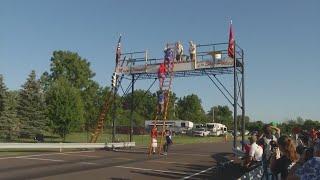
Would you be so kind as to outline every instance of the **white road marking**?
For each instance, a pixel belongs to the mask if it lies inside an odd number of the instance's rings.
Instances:
[[[148,171],[158,172],[165,173],[179,174],[182,175],[190,175],[190,173],[180,172],[175,171],[161,170],[150,169],[142,168],[131,167],[125,166],[116,166],[114,167],[129,169],[137,170]]]
[[[65,153],[61,153],[61,154],[58,155],[74,156],[87,157],[93,157],[91,158],[101,157],[99,156],[85,155],[78,154],[80,155],[73,154],[67,153],[69,154]]]
[[[111,158],[113,159],[126,160],[134,160],[130,158],[129,158],[115,157],[117,158]]]
[[[93,165],[97,165],[98,163],[84,162],[78,162],[81,164]]]
[[[63,154],[61,153],[47,153],[45,154],[38,154],[30,155],[20,156],[16,156],[4,157],[0,158],[0,160],[6,159],[21,158],[34,157],[43,156],[56,155]],[[65,154],[68,153],[72,154],[75,153],[92,152],[96,152],[94,151],[78,151],[76,152],[65,152]]]
[[[176,153],[167,153],[170,154],[178,155],[187,156],[200,156],[207,157],[212,155],[207,154],[209,155],[201,154],[190,154]]]
[[[206,172],[210,170],[215,168],[215,166],[211,167],[202,171],[199,172],[191,175],[189,176],[187,176],[181,179],[189,179],[190,178],[198,175]]]
[[[34,160],[49,161],[60,162],[64,162],[64,160],[52,159],[43,158],[39,158],[25,157],[15,157],[18,159],[27,159]]]
[[[145,161],[148,162],[162,163],[167,164],[178,164],[187,165],[191,163],[188,163],[177,162],[171,161],[162,161],[156,160],[152,160],[150,161]]]

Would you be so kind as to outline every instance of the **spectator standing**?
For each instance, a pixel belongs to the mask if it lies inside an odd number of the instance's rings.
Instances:
[[[152,149],[152,153],[155,154],[157,146],[157,137],[158,135],[157,128],[155,125],[151,131],[152,145],[151,143]]]
[[[254,135],[248,138],[250,142],[250,149],[248,155],[248,157],[246,159],[245,166],[248,167],[252,166],[253,165],[258,162],[260,162],[262,161],[262,157],[263,151],[262,147],[257,144],[257,137]]]
[[[173,144],[172,138],[172,134],[170,130],[167,129],[165,132],[166,141],[164,145],[163,146],[164,153],[162,154],[167,155],[169,147],[169,146]]]
[[[277,137],[281,136],[280,135],[280,129],[274,127],[269,124],[265,124],[262,129],[263,131],[260,135],[258,142],[259,145],[262,146],[263,150],[263,154],[262,158],[263,164],[263,168],[266,173],[266,175],[269,174],[269,170],[268,168],[270,164],[270,160],[272,155],[272,151],[274,151],[274,148],[271,146],[277,141]],[[272,134],[272,130],[275,129],[276,131],[276,136]]]
[[[314,128],[312,128],[309,133],[309,147],[312,147],[318,142],[317,131],[316,132]]]
[[[320,179],[320,143],[316,143],[314,147],[314,157],[304,163],[301,167],[297,168],[296,173],[295,171],[296,176],[298,176],[300,180],[316,180]]]
[[[276,152],[272,154],[270,166],[271,170],[271,172],[275,175],[281,174],[281,179],[287,179],[290,170],[295,164],[298,160],[298,155],[297,155],[293,140],[287,136],[281,136],[278,140],[278,144],[279,148],[276,148]],[[280,153],[281,151],[281,156],[279,159]]]

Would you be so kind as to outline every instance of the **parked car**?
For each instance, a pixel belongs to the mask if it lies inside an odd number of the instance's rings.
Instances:
[[[209,135],[210,133],[210,131],[208,131],[204,128],[198,128],[194,130],[193,131],[193,136],[199,136],[204,137]]]

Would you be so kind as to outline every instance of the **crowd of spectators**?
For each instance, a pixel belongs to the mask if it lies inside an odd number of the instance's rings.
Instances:
[[[262,132],[253,132],[249,138],[249,144],[245,145],[244,148],[245,157],[242,165],[249,171],[258,166],[263,166],[264,172],[263,179],[274,179],[278,180],[280,179],[299,180],[297,179],[306,180],[320,180],[320,130],[312,129],[309,131],[301,130],[293,135],[282,135],[280,129],[274,126],[267,124],[263,128]]]

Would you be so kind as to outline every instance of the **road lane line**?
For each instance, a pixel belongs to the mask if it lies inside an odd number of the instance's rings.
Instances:
[[[52,159],[43,158],[39,158],[25,157],[15,157],[18,159],[23,159],[36,160],[47,161],[60,162],[64,162],[64,160]]]
[[[134,160],[130,158],[117,157],[115,158],[111,158],[113,159],[126,160]]]
[[[79,164],[93,165],[97,165],[99,163],[86,162],[79,162]]]
[[[32,157],[45,156],[54,155],[58,155],[62,153],[45,153],[43,154],[36,154],[30,155],[20,156],[16,156],[4,157],[0,158],[0,160],[8,159],[19,158]],[[75,153],[90,152],[96,152],[94,151],[78,151],[76,152],[66,152],[64,153],[68,153],[72,154]]]
[[[148,162],[162,163],[167,164],[176,164],[189,165],[190,163],[175,162],[173,161],[162,161],[156,160],[153,160],[149,161],[145,161]]]
[[[144,168],[140,168],[125,166],[113,166],[115,167],[129,169],[137,170],[146,171],[151,171],[155,172],[168,173],[174,174],[187,175],[191,175],[193,174],[182,172],[172,171],[164,170],[148,169]]]
[[[189,179],[190,178],[198,175],[206,172],[210,170],[215,168],[217,166],[214,166],[209,168],[194,174],[187,176],[181,179]]]
[[[101,156],[84,155],[80,155],[82,154],[76,155],[78,154],[73,154],[67,153],[69,154],[65,153],[62,153],[58,155],[74,156],[77,157],[77,156],[84,157],[88,157],[97,158]]]
[[[186,156],[200,156],[207,157],[212,155],[207,154],[209,155],[201,154],[190,154],[176,153],[168,153],[171,154],[179,155]]]

